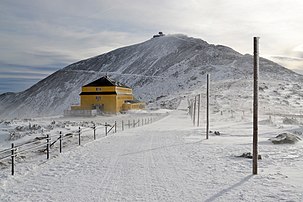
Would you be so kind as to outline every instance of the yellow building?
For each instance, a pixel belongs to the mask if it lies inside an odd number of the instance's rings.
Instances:
[[[98,112],[111,113],[116,113],[132,109],[143,109],[145,106],[145,104],[134,99],[131,88],[124,85],[111,79],[107,75],[86,85],[82,87],[82,91],[80,94],[80,106],[72,106],[70,111],[79,111],[75,114],[81,114],[80,111],[95,110]]]

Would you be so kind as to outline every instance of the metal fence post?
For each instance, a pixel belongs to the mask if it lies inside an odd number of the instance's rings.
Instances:
[[[14,143],[12,143],[11,146],[12,146],[11,151],[11,158],[12,168],[11,166],[12,175],[14,175],[14,171],[15,171],[14,169],[15,165],[15,152]]]

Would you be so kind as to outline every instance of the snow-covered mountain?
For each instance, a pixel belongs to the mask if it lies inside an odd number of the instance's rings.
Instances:
[[[115,79],[133,88],[137,98],[146,102],[151,106],[175,108],[183,97],[205,92],[205,79],[208,72],[211,76],[211,91],[213,110],[219,111],[251,108],[253,60],[251,55],[243,55],[226,46],[209,44],[203,40],[182,35],[169,35],[150,39],[142,43],[117,49],[108,53],[74,63],[54,73],[23,92],[17,93],[7,93],[0,95],[0,117],[27,117],[53,115],[59,115],[72,104],[79,104],[79,94],[82,86],[106,74]],[[260,87],[261,91],[260,100],[261,104],[268,109],[285,111],[285,109],[296,110],[302,105],[303,95],[303,76],[285,68],[271,61],[260,58]]]

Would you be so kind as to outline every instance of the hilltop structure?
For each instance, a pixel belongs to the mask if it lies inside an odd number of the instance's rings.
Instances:
[[[74,115],[85,116],[89,116],[98,114],[103,113],[111,113],[115,114],[116,113],[133,109],[142,109],[145,107],[145,103],[139,101],[135,99],[132,93],[132,89],[129,87],[113,80],[107,76],[98,79],[82,87],[82,91],[80,94],[80,106],[71,106],[71,110],[66,110],[64,114],[67,116],[69,115],[76,116]]]
[[[157,33],[159,34],[153,35],[153,38],[162,37],[160,36],[164,36],[166,35],[162,32]]]

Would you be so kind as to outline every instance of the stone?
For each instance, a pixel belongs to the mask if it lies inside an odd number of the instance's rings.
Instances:
[[[273,138],[269,139],[273,144],[294,144],[299,141],[301,140],[301,138],[291,133],[282,133],[277,136]]]
[[[242,155],[236,157],[240,157],[252,159],[253,157],[251,153],[252,152],[249,152],[245,153],[242,154]],[[258,155],[258,159],[262,159],[261,155]]]

